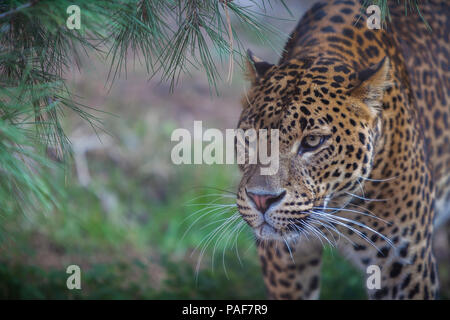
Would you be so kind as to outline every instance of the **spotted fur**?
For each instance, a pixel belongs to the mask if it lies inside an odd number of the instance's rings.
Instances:
[[[280,168],[274,176],[260,176],[259,165],[241,165],[243,176],[238,190],[237,205],[242,216],[256,232],[263,274],[269,297],[276,299],[311,299],[319,296],[322,243],[328,241],[364,271],[368,265],[378,265],[381,270],[381,289],[368,290],[369,297],[377,299],[435,299],[438,292],[438,278],[431,243],[435,213],[441,217],[448,213],[450,194],[449,65],[449,4],[445,1],[430,1],[419,7],[422,14],[433,30],[428,29],[417,13],[405,15],[403,6],[395,3],[390,6],[391,20],[384,30],[369,30],[359,3],[352,1],[333,1],[317,4],[305,14],[293,32],[277,65],[271,65],[250,55],[250,67],[248,75],[252,85],[243,100],[243,108],[238,127],[244,129],[280,129]],[[302,139],[311,134],[327,137],[318,149],[310,152],[301,152]],[[251,194],[276,195],[265,212],[261,212],[250,198]]]

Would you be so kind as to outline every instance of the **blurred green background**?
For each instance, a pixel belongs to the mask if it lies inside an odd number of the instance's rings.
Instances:
[[[27,215],[1,216],[0,261],[0,298],[43,299],[265,299],[265,291],[251,231],[245,226],[237,238],[230,228],[213,239],[204,248],[205,240],[224,218],[234,214],[232,208],[218,217],[204,209],[207,202],[233,203],[233,199],[219,197],[223,190],[234,191],[239,180],[238,167],[227,165],[173,165],[170,159],[171,148],[176,144],[170,141],[171,132],[176,128],[192,129],[194,120],[202,120],[204,128],[235,128],[240,112],[240,99],[247,85],[239,69],[235,72],[232,84],[222,81],[219,85],[220,96],[212,96],[205,75],[194,72],[183,77],[175,92],[171,93],[167,85],[151,80],[139,64],[129,63],[128,73],[110,86],[106,82],[109,67],[92,56],[83,58],[82,70],[68,70],[68,84],[80,102],[98,109],[97,115],[103,120],[104,131],[95,132],[86,122],[71,114],[66,114],[64,126],[72,142],[75,158],[68,170],[53,170],[51,179],[64,183],[67,195],[61,209],[50,212],[37,211]],[[326,247],[322,274],[321,299],[366,299],[362,274],[331,249]],[[294,16],[273,23],[287,34],[312,1],[304,1],[300,4],[290,1]],[[277,60],[285,39],[273,44],[275,49],[259,47],[250,34],[245,39],[256,54],[270,61]],[[80,265],[82,290],[68,290],[66,286],[66,267],[73,264]],[[283,15],[283,9],[274,7],[274,16]],[[444,278],[448,269],[441,268]],[[226,78],[226,62],[222,72]]]

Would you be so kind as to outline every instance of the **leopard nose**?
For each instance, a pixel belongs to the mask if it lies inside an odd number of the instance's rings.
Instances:
[[[286,191],[284,190],[278,193],[266,193],[258,191],[250,191],[246,189],[245,190],[248,197],[258,210],[259,211],[264,214],[270,206],[271,206],[278,203],[285,197],[286,193]]]

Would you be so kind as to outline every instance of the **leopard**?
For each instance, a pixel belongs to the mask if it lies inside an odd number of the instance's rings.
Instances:
[[[260,169],[266,165],[260,162],[238,165],[241,175],[237,190],[236,203],[240,216],[250,227],[254,236],[268,299],[318,299],[320,295],[322,257],[325,246],[332,246],[364,274],[368,299],[439,299],[439,284],[436,261],[433,251],[433,232],[450,214],[450,115],[449,26],[450,6],[448,2],[432,0],[418,4],[418,10],[405,13],[405,7],[393,1],[388,2],[389,18],[378,28],[369,28],[365,4],[359,1],[334,0],[314,4],[302,17],[288,39],[277,64],[267,62],[248,51],[246,75],[249,85],[242,99],[242,108],[237,129],[278,130],[279,168],[274,174],[262,175]],[[371,278],[370,267],[377,271],[378,281]]]

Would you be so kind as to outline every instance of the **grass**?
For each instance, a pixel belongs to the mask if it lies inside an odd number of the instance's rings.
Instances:
[[[204,207],[190,204],[205,201],[210,198],[198,198],[218,191],[207,187],[234,190],[239,180],[237,167],[231,166],[190,166],[174,166],[170,161],[170,133],[177,127],[192,127],[192,119],[203,120],[205,125],[226,128],[234,127],[236,122],[232,115],[239,115],[238,100],[245,82],[237,76],[233,81],[233,87],[223,86],[221,98],[212,102],[203,76],[195,75],[173,95],[166,95],[164,86],[156,87],[154,83],[148,83],[147,75],[140,68],[128,74],[127,80],[119,79],[111,92],[103,86],[108,71],[103,63],[87,61],[81,74],[74,74],[70,84],[73,92],[84,98],[81,102],[108,112],[99,114],[109,135],[111,145],[105,140],[100,147],[86,153],[91,180],[84,186],[78,182],[75,166],[66,176],[60,171],[54,172],[52,179],[64,182],[67,196],[60,209],[50,212],[35,211],[31,216],[13,214],[0,218],[0,299],[261,299],[266,296],[256,250],[248,228],[241,233],[234,247],[224,241],[212,242],[206,249],[197,273],[197,264],[200,258],[201,242],[218,224],[214,215],[206,215],[186,232],[197,216],[187,217]],[[365,298],[362,275],[328,247],[324,252],[322,299]],[[74,144],[78,133],[82,142],[98,138],[79,119],[67,114],[64,125]],[[82,290],[68,290],[66,268],[73,264],[80,265]]]
[[[84,188],[76,184],[68,186],[69,197],[60,211],[35,216],[34,221],[27,220],[5,221],[8,234],[1,243],[0,284],[0,298],[33,299],[241,299],[261,299],[265,297],[265,293],[257,256],[248,230],[239,237],[237,244],[241,259],[237,258],[236,249],[225,248],[223,241],[219,242],[214,259],[212,257],[213,245],[209,245],[197,275],[196,269],[199,253],[193,250],[215,225],[204,227],[217,220],[208,215],[202,219],[183,237],[188,227],[196,218],[185,219],[202,206],[186,206],[190,199],[210,194],[212,190],[205,188],[192,188],[193,183],[199,186],[216,186],[220,188],[228,188],[233,185],[236,169],[223,166],[176,168],[173,182],[169,180],[166,194],[155,196],[148,190],[148,177],[140,177],[130,168],[125,169],[115,166],[109,161],[94,160],[91,166],[96,175],[91,186]],[[326,249],[324,257],[322,299],[347,298],[364,298],[361,276],[331,249]],[[82,272],[82,290],[68,290],[65,285],[68,275],[65,271],[69,264],[80,265]]]
[[[204,212],[202,204],[216,199],[208,195],[221,193],[214,188],[234,190],[239,178],[237,167],[220,165],[182,166],[167,165],[170,148],[167,144],[175,124],[152,113],[152,118],[145,120],[136,110],[131,118],[113,119],[106,124],[114,137],[113,146],[87,153],[91,182],[86,186],[79,185],[74,172],[67,177],[60,171],[54,172],[54,180],[65,180],[67,197],[60,209],[52,212],[35,212],[33,216],[12,215],[2,218],[2,236],[0,240],[0,298],[31,299],[261,299],[266,296],[255,247],[248,228],[241,233],[233,248],[234,238],[227,245],[226,241],[210,242],[201,260],[202,241],[218,224],[218,217],[208,214],[196,221]],[[331,250],[326,250],[324,262],[323,298],[362,298],[360,276]],[[82,290],[67,290],[66,285],[67,276],[66,268],[73,264],[80,265],[82,274]]]

